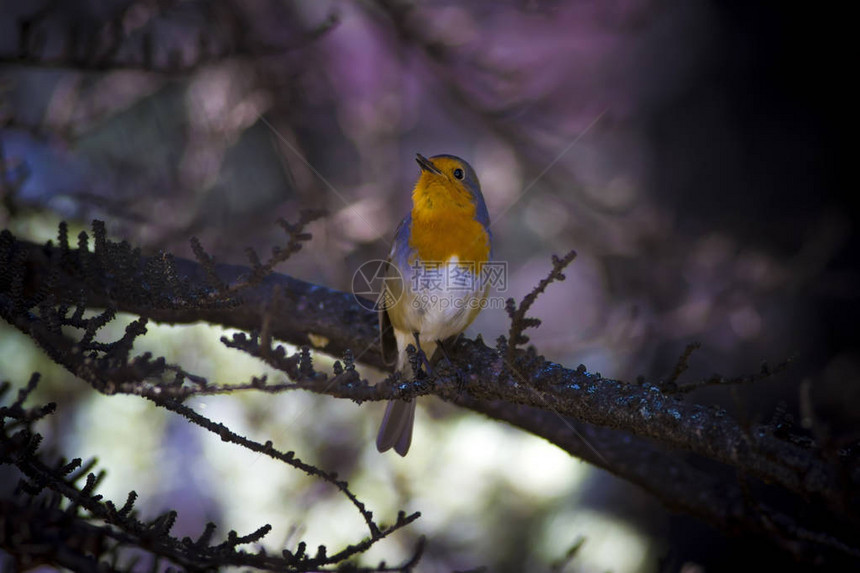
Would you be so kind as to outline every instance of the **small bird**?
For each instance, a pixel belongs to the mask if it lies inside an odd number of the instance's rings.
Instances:
[[[492,258],[492,251],[489,216],[476,173],[466,161],[453,155],[439,155],[427,158],[417,153],[416,160],[422,170],[412,193],[413,207],[397,228],[388,260],[385,285],[379,318],[380,335],[383,359],[390,364],[396,362],[397,371],[410,378],[413,374],[406,348],[412,343],[424,356],[424,364],[428,365],[436,349],[445,340],[460,334],[473,322],[486,300],[489,284],[482,280],[482,269]],[[415,401],[393,400],[388,403],[377,437],[377,448],[381,453],[393,447],[398,454],[405,456],[410,446],[415,413]]]

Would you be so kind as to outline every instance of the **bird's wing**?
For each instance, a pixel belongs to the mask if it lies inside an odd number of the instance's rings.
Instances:
[[[387,365],[392,365],[396,364],[398,356],[398,350],[393,328],[387,310],[383,307],[381,307],[378,314],[379,320],[379,331],[381,351],[383,362]]]
[[[399,300],[403,294],[403,276],[396,268],[397,264],[408,259],[409,245],[409,236],[411,225],[411,214],[402,220],[395,231],[395,238],[386,263],[385,276],[393,279],[385,281],[386,292],[381,293],[389,299],[381,299],[385,304],[380,304],[379,319],[379,332],[382,358],[386,365],[395,365],[398,359],[398,350],[393,328],[387,309],[391,302]]]

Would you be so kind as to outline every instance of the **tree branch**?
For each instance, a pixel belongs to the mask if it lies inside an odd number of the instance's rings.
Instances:
[[[799,524],[801,518],[781,515],[746,500],[744,487],[777,487],[798,495],[807,509],[817,508],[856,526],[860,477],[856,460],[848,454],[827,460],[818,448],[799,445],[808,442],[790,439],[767,424],[747,430],[721,410],[687,402],[683,396],[649,384],[629,384],[588,372],[584,366],[572,369],[545,360],[532,350],[491,349],[480,340],[461,340],[448,351],[456,367],[441,363],[426,380],[368,385],[356,375],[305,376],[293,366],[279,365],[280,355],[255,340],[232,342],[294,376],[295,387],[361,401],[431,394],[542,436],[571,453],[649,490],[668,505],[703,518],[721,527],[790,537],[801,546],[814,545],[857,558],[860,541],[845,526],[813,531]],[[256,331],[265,326],[269,336],[300,346],[317,344],[316,348],[339,357],[350,354],[362,362],[383,368],[377,341],[377,318],[350,294],[311,284],[285,275],[271,274],[230,301],[218,300],[215,282],[228,285],[243,282],[253,271],[247,267],[212,264],[176,259],[162,271],[187,286],[168,297],[154,289],[135,289],[129,285],[168,282],[153,271],[165,256],[143,257],[136,253],[109,256],[83,250],[39,245],[13,239],[7,232],[0,240],[0,264],[23,265],[23,278],[12,272],[6,279],[0,272],[0,298],[7,296],[0,314],[15,324],[13,298],[36,292],[67,305],[83,300],[91,307],[109,307],[173,324],[202,320],[227,327]],[[689,452],[729,467],[741,479],[702,471],[686,461],[679,452]],[[96,275],[91,271],[95,256],[101,266],[120,265]],[[457,371],[467,373],[466,389],[456,375]],[[214,270],[218,280],[206,277]]]

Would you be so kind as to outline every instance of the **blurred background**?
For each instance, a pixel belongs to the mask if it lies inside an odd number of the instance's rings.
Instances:
[[[476,167],[490,211],[496,258],[508,264],[506,289],[491,296],[522,298],[548,272],[552,253],[579,252],[563,283],[552,285],[533,308],[543,324],[530,338],[547,358],[623,380],[668,378],[687,343],[700,342],[682,382],[712,375],[741,376],[792,358],[790,369],[754,386],[697,391],[691,399],[728,408],[745,423],[768,420],[782,407],[801,423],[798,388],[810,387],[820,437],[840,443],[856,439],[859,407],[857,212],[850,210],[853,187],[838,181],[839,132],[849,108],[840,83],[848,60],[838,16],[804,7],[705,0],[511,1],[168,1],[0,2],[0,226],[31,240],[55,239],[59,220],[68,220],[74,233],[104,219],[113,239],[191,257],[188,239],[195,235],[219,261],[243,264],[247,245],[263,253],[283,240],[276,218],[295,220],[301,208],[325,208],[330,215],[312,225],[313,240],[279,271],[345,291],[361,263],[386,256],[396,223],[410,210],[410,192],[418,173],[414,154],[456,153]],[[344,476],[381,521],[392,522],[398,509],[423,512],[421,520],[370,551],[366,563],[407,557],[419,534],[430,540],[420,570],[546,570],[582,537],[586,540],[566,571],[723,570],[738,563],[792,566],[776,549],[752,539],[726,538],[697,521],[668,513],[642,491],[571,458],[539,439],[429,398],[421,401],[413,448],[406,459],[376,453],[372,442],[383,407],[296,393],[273,397],[248,395],[201,399],[194,406],[228,426]],[[45,375],[39,397],[63,402],[44,433],[69,457],[97,457],[108,471],[103,494],[120,502],[132,487],[153,515],[168,507],[180,510],[175,534],[197,536],[208,519],[242,534],[272,522],[267,548],[355,543],[363,536],[361,519],[344,498],[296,473],[230,446],[133,397],[103,397],[50,364],[29,340],[0,323],[0,378],[22,386],[36,369]],[[225,331],[205,326],[152,326],[140,345],[219,383],[241,382],[267,371],[261,364],[218,343]],[[486,310],[466,333],[492,342],[509,327],[503,310]],[[131,316],[110,325],[117,338]]]

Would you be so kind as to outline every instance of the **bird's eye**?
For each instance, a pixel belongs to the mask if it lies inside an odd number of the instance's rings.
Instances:
[[[464,179],[464,172],[461,168],[458,168],[454,169],[453,174],[455,178],[460,180]]]

